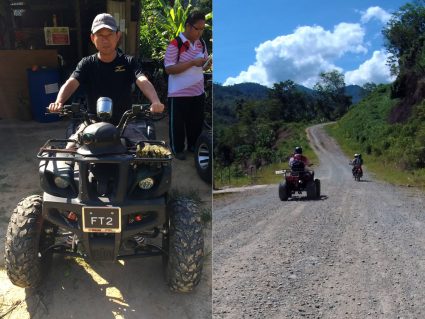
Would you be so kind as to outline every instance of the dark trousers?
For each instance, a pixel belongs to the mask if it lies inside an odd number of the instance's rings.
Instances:
[[[185,151],[185,141],[187,137],[187,150],[193,150],[195,146],[197,138],[201,134],[204,117],[205,94],[202,95],[193,97],[169,97],[168,100],[170,145],[174,154]]]

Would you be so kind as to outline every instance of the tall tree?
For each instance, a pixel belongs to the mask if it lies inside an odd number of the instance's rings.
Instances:
[[[345,86],[344,75],[340,72],[336,70],[328,72],[321,72],[319,76],[319,81],[315,84],[314,89],[317,91],[319,99],[318,104],[323,114],[329,119],[333,120],[338,118],[344,114],[348,109],[348,108],[351,103],[351,97],[346,96],[344,92]]]
[[[383,30],[383,33],[387,50],[391,55],[388,61],[393,75],[398,75],[401,68],[410,68],[419,62],[423,68],[425,65],[424,48],[425,30],[425,0],[417,0],[412,3],[408,3],[395,12]]]
[[[305,93],[299,91],[299,90],[294,82],[290,80],[283,82],[275,83],[270,91],[269,95],[272,100],[274,99],[280,102],[279,108],[280,106],[279,118],[274,118],[274,120],[280,119],[288,122],[293,121],[298,121],[302,120],[311,119],[313,115],[308,100],[308,98]],[[271,114],[277,114],[276,104],[272,105],[275,109],[271,109]]]
[[[383,30],[383,34],[385,39],[385,44],[390,56],[387,62],[390,65],[392,74],[397,76],[396,80],[391,87],[391,98],[400,98],[400,102],[391,111],[389,118],[390,122],[402,122],[408,119],[414,105],[422,101],[425,96],[425,86],[424,82],[425,78],[425,0],[417,0],[403,6],[396,12],[393,15]]]

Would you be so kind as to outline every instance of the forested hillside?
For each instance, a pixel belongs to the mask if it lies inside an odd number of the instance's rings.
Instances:
[[[358,100],[365,94],[365,90],[358,86],[352,86],[346,87],[340,73],[334,71],[321,74],[322,81],[318,83],[314,90],[298,85],[291,81],[276,83],[271,89],[255,83],[244,83],[231,86],[222,86],[214,83],[214,131],[215,159],[216,169],[232,166],[236,174],[241,174],[253,165],[257,168],[275,162],[285,161],[295,144],[303,146],[309,152],[304,130],[307,124],[335,119],[344,114],[351,104],[353,99]]]

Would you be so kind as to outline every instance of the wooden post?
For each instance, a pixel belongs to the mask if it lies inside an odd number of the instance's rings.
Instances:
[[[80,8],[80,0],[75,0],[75,18],[76,24],[77,42],[77,46],[78,60],[80,60],[83,58],[82,39],[82,33],[80,13],[81,13]]]
[[[15,49],[15,39],[14,35],[15,23],[12,10],[11,9],[9,1],[3,1],[0,5],[0,27],[2,32],[3,40],[3,49],[11,50]]]

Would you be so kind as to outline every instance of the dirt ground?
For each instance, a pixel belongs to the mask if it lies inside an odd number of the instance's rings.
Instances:
[[[394,186],[378,181],[367,170],[367,162],[363,180],[359,182],[354,181],[348,159],[343,154],[334,140],[328,137],[319,125],[309,130],[311,143],[320,160],[320,166],[314,167],[315,177],[321,179],[321,199],[307,201],[305,193],[295,194],[287,201],[279,201],[278,184],[246,189],[242,192],[214,195],[213,234],[214,247],[213,256],[213,318],[325,318],[330,319],[353,318],[425,318],[425,262],[425,236],[424,193],[418,189]]]
[[[157,257],[130,260],[119,263],[98,263],[59,256],[55,257],[51,271],[43,285],[38,290],[24,289],[14,286],[8,279],[4,269],[4,245],[6,228],[12,211],[20,200],[28,195],[40,193],[38,170],[38,161],[35,156],[40,146],[49,138],[63,138],[66,122],[43,123],[15,121],[2,119],[0,123],[0,277],[0,318],[120,318],[211,318],[211,222],[205,226],[205,260],[203,276],[200,284],[193,292],[186,294],[177,294],[169,291],[163,278],[161,258]],[[193,156],[189,156],[186,161],[173,160],[172,186],[180,191],[199,195],[205,208],[211,208],[211,187],[199,179],[194,166]],[[157,123],[157,138],[168,140],[167,118]]]

